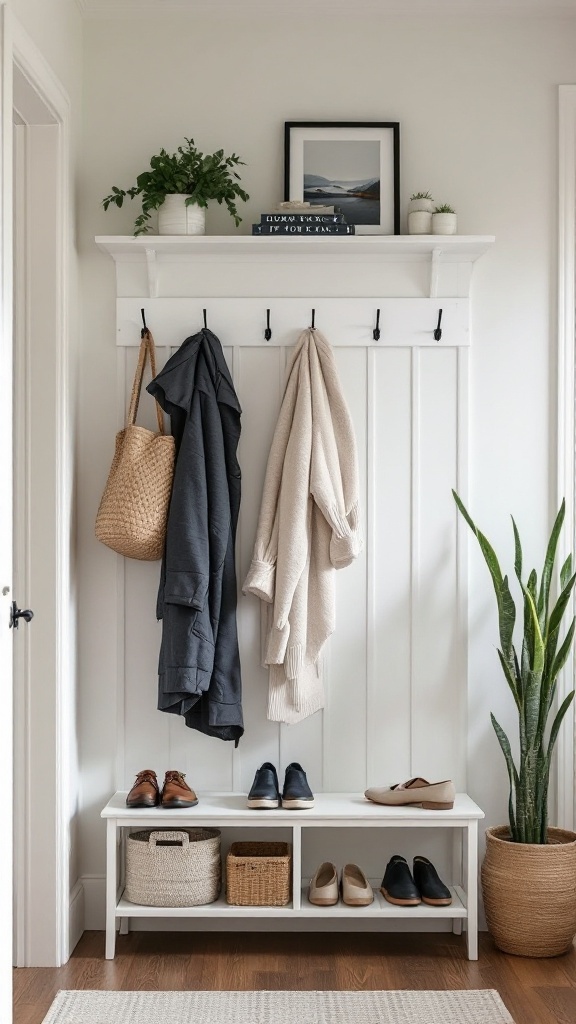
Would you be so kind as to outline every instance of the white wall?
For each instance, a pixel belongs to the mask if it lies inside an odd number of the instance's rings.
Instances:
[[[161,144],[171,149],[190,133],[202,148],[235,150],[248,162],[242,178],[252,197],[241,230],[248,231],[253,216],[282,196],[282,131],[284,119],[400,120],[401,124],[401,171],[403,206],[412,189],[429,188],[438,200],[451,202],[458,210],[460,233],[495,233],[497,245],[477,266],[473,288],[473,332],[470,455],[470,509],[499,551],[512,555],[508,512],[514,512],[524,538],[527,561],[540,562],[552,513],[554,486],[555,375],[556,129],[557,84],[576,80],[576,22],[571,20],[502,18],[323,18],[300,25],[263,18],[199,20],[169,15],[139,22],[137,36],[131,23],[89,23],[86,28],[84,125],[85,135],[80,193],[80,214],[84,318],[79,442],[80,644],[82,768],[83,772],[82,874],[102,876],[104,851],[98,810],[115,785],[115,680],[118,634],[115,609],[116,572],[112,561],[93,539],[93,520],[110,460],[109,446],[101,442],[115,420],[114,266],[93,248],[93,234],[130,232],[134,209],[104,213],[98,204],[113,183],[127,187]],[[489,710],[495,711],[505,727],[514,725],[513,708],[497,667],[494,599],[483,563],[472,548],[470,588],[468,791],[486,809],[488,825],[506,820],[505,772],[489,724]],[[233,231],[234,227],[219,207],[209,211],[208,231]]]
[[[80,126],[80,111],[82,75],[82,18],[75,0],[8,0],[8,5],[39,49],[69,95],[76,118],[76,126]]]

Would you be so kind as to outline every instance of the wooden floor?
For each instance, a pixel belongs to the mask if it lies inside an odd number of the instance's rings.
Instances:
[[[116,960],[104,961],[104,933],[86,932],[67,965],[58,969],[21,969],[14,971],[15,1024],[40,1024],[58,989],[159,990],[267,990],[442,989],[493,988],[500,993],[516,1024],[576,1024],[576,951],[552,960],[530,960],[503,955],[496,950],[487,934],[481,935],[480,960],[471,964],[466,958],[463,939],[447,934],[426,935],[362,934],[165,933],[143,932],[118,937]]]

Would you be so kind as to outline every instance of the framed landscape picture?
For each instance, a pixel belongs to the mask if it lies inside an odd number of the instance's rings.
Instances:
[[[285,122],[285,171],[284,200],[308,201],[313,205],[335,205],[344,215],[347,222],[355,225],[356,233],[400,234],[399,155],[399,122]]]

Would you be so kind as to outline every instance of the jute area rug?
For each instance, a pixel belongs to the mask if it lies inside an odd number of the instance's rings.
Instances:
[[[296,1024],[429,1024],[514,1024],[497,992],[490,990],[469,991],[427,991],[301,992],[279,991],[245,992],[231,991],[167,992],[65,991],[59,992],[43,1024]]]

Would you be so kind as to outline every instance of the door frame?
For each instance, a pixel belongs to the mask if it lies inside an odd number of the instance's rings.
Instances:
[[[12,188],[12,159],[9,150],[0,143],[0,488],[0,678],[3,688],[3,714],[0,723],[0,771],[5,789],[6,804],[3,819],[4,840],[0,845],[0,884],[2,888],[2,903],[9,892],[13,868],[12,831],[13,730],[12,725],[12,638],[7,626],[13,586],[12,515],[12,312],[13,305],[12,284],[12,223],[11,210]],[[6,10],[3,5],[0,9],[0,140],[12,135],[12,57],[6,29]],[[0,932],[0,1020],[12,1020],[12,917],[11,902],[9,898],[4,910],[4,924]]]
[[[51,572],[49,601],[54,610],[54,627],[45,638],[46,674],[22,672],[14,681],[26,696],[17,702],[14,726],[14,764],[18,788],[18,806],[15,810],[14,878],[17,912],[15,918],[15,962],[17,966],[61,966],[70,955],[70,871],[71,821],[74,813],[71,762],[75,709],[75,674],[72,572],[73,394],[69,346],[70,330],[71,186],[70,99],[41,53],[10,10],[3,3],[4,43],[3,83],[5,97],[10,96],[9,122],[2,134],[2,165],[13,168],[14,151],[12,79],[16,67],[40,101],[53,115],[58,138],[55,179],[57,226],[54,242],[56,297],[46,331],[29,338],[31,355],[40,344],[55,367],[54,388],[41,411],[41,419],[53,438],[54,464],[50,472],[50,491],[53,496],[43,511]],[[41,687],[44,706],[50,708],[42,744],[27,744],[28,713]],[[3,262],[10,269],[9,288],[14,289],[13,242],[7,231],[2,234]],[[20,535],[26,537],[31,522],[14,523],[16,551]],[[10,220],[14,196],[11,177],[5,217]],[[49,925],[38,938],[38,915],[49,915]],[[39,428],[40,412],[28,410],[32,430]],[[27,455],[24,444],[16,439],[17,461]],[[31,851],[41,846],[48,856],[32,860]],[[40,797],[50,810],[42,818],[37,814]],[[30,266],[25,266],[23,285],[28,294]],[[10,323],[4,326],[13,338],[12,305],[10,301]],[[19,601],[27,602],[30,595],[18,594]],[[29,577],[34,582],[34,566]],[[42,588],[46,595],[46,579]]]
[[[566,519],[559,546],[561,559],[574,549],[576,521],[575,452],[576,436],[576,354],[576,332],[575,328],[576,302],[575,276],[576,270],[576,85],[560,85],[559,90],[559,200],[558,269],[558,334],[557,379],[558,409],[557,432],[557,476],[556,503],[558,508],[562,499],[566,498]],[[573,830],[576,820],[575,793],[575,753],[576,705],[572,714],[561,730],[558,739],[557,806],[558,825]],[[560,703],[574,686],[576,675],[576,657],[574,651],[558,679],[558,698]],[[576,603],[573,595],[567,615],[573,615]]]

